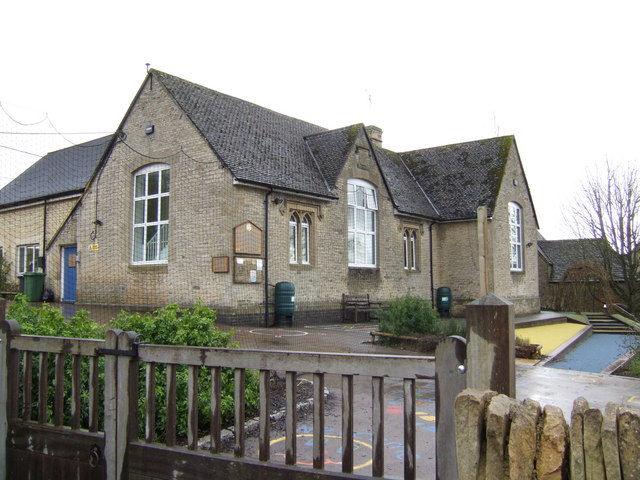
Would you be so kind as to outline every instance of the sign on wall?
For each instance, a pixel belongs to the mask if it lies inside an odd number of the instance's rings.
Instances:
[[[240,257],[239,256],[234,258],[234,282],[239,283],[258,284],[263,282],[264,263],[262,258]]]
[[[251,222],[248,221],[234,228],[234,253],[242,255],[262,255],[262,230]]]

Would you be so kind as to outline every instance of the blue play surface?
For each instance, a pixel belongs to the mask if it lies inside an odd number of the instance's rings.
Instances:
[[[598,373],[602,372],[606,367],[627,353],[628,346],[638,339],[633,336],[614,334],[594,334],[575,346],[546,365],[546,366],[554,368],[574,370]]]

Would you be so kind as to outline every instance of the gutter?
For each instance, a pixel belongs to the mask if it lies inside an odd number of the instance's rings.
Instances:
[[[316,199],[331,200],[336,200],[339,198],[333,195],[313,194],[295,189],[291,189],[280,187],[275,187],[272,185],[264,183],[239,180],[238,178],[233,178],[233,184],[236,185],[245,186],[255,188],[259,188],[266,189],[273,193],[278,193],[276,192],[294,194],[303,197]]]

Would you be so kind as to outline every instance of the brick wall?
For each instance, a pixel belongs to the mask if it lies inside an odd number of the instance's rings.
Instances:
[[[480,277],[478,263],[478,253],[477,222],[473,221],[456,222],[437,224],[434,227],[434,288],[450,287],[452,292],[452,316],[464,316],[464,305],[480,297]]]
[[[497,201],[486,231],[488,280],[487,291],[514,303],[516,314],[532,313],[541,310],[538,295],[537,227],[522,168],[515,148],[511,147]],[[452,315],[463,316],[465,304],[481,297],[478,227],[476,220],[436,224],[434,228],[434,287],[449,286],[452,290]],[[509,220],[508,202],[516,202],[522,207],[523,221],[523,236],[524,272],[511,272],[510,265]],[[525,246],[530,242],[531,246]]]
[[[45,252],[43,242],[49,243],[63,224],[79,197],[75,196],[46,202],[46,233],[45,229],[45,203],[41,202],[16,208],[11,208],[0,211],[0,244],[3,248],[5,257],[12,265],[10,273],[10,281],[16,282],[17,247],[21,245],[38,245],[40,256],[46,255],[46,270],[47,276],[45,282],[46,288],[56,289],[59,284],[59,251],[57,257],[55,251]]]

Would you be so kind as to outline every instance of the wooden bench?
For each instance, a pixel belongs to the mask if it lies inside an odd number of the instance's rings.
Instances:
[[[19,292],[12,292],[0,291],[0,298],[7,298],[5,299],[13,300],[14,298]]]
[[[376,317],[376,312],[382,307],[382,302],[372,302],[369,297],[369,294],[342,294],[342,322],[346,322],[348,321],[347,317],[349,312],[353,312],[353,316],[354,322],[358,323],[358,314],[361,312],[365,313],[366,321],[370,321]]]

